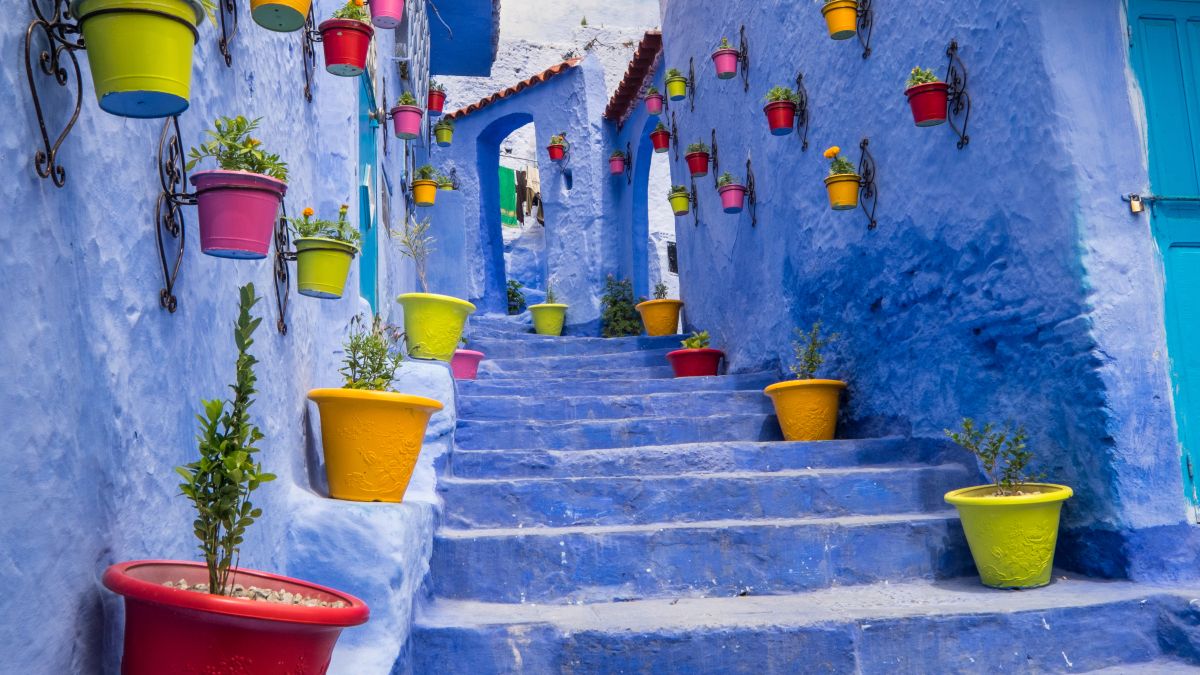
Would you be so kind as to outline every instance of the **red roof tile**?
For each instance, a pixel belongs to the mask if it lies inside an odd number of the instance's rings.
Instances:
[[[446,115],[447,119],[457,119],[483,108],[497,101],[521,92],[530,87],[543,82],[576,66],[582,60],[579,58],[571,58],[521,82],[491,95],[475,103]]]
[[[652,30],[646,32],[633,56],[622,80],[616,89],[604,113],[604,118],[621,125],[640,99],[642,90],[646,80],[654,71],[663,47],[661,31]]]

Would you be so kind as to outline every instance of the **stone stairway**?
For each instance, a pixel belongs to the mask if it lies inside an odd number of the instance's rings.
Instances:
[[[471,347],[487,353],[477,382],[459,382],[459,420],[453,452],[438,481],[446,506],[408,653],[413,673],[804,673],[1073,672],[1138,665],[1145,672],[1172,672],[1194,657],[1189,639],[1164,645],[1162,623],[1198,624],[1190,590],[1062,576],[1048,588],[1018,593],[987,590],[978,584],[957,517],[941,500],[947,490],[976,482],[976,471],[956,448],[940,440],[893,438],[784,443],[762,387],[779,378],[774,372],[672,380],[664,356],[680,338],[541,338],[506,320],[473,321]]]

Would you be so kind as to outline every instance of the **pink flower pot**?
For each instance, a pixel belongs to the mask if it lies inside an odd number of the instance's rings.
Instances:
[[[405,4],[405,0],[370,0],[369,4],[373,25],[380,28],[392,29],[398,26],[402,21]]]
[[[724,212],[728,214],[736,214],[741,212],[744,207],[744,201],[747,189],[744,185],[734,184],[730,184],[717,189],[720,195]]]
[[[610,158],[610,175],[619,175],[625,172],[625,158]]]
[[[478,368],[480,361],[486,356],[482,352],[471,350],[460,349],[455,351],[451,361],[452,374],[455,379],[464,380],[475,380],[477,376]]]
[[[420,137],[423,112],[422,108],[418,106],[406,105],[394,107],[391,111],[395,136],[401,139],[410,140]]]
[[[714,52],[712,55],[716,70],[718,79],[732,79],[737,75],[737,71],[740,54],[738,50],[734,49],[722,49]]]
[[[281,201],[286,191],[286,183],[265,175],[241,171],[214,170],[199,172],[190,177],[196,192],[202,253],[218,257],[241,259],[259,259],[267,256],[273,236]]]
[[[663,107],[663,96],[660,94],[655,94],[644,97],[645,102],[648,114],[654,116],[661,115]]]

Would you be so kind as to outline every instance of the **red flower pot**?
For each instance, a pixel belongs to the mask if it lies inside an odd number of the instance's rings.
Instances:
[[[201,248],[203,253],[218,257],[240,259],[261,259],[267,256],[273,237],[281,202],[287,188],[286,183],[262,174],[240,171],[213,170],[194,173],[190,179],[196,191]]]
[[[475,380],[477,377],[479,362],[484,358],[485,354],[481,352],[472,350],[459,349],[455,351],[451,361],[452,374],[455,379],[466,380]]]
[[[780,101],[767,104],[764,109],[770,128],[771,134],[777,136],[790,135],[793,131],[797,108],[796,103],[789,101]]]
[[[557,144],[552,144],[547,147],[547,151],[551,160],[557,162],[561,161],[565,158],[566,146]]]
[[[744,207],[744,201],[747,190],[746,186],[738,184],[731,184],[719,188],[718,191],[720,195],[724,212],[728,214],[736,214],[741,212]]]
[[[424,111],[418,106],[404,105],[392,108],[390,112],[392,117],[394,132],[397,138],[408,140],[415,139],[421,136],[421,127]]]
[[[916,126],[921,127],[935,126],[944,123],[947,117],[948,97],[948,85],[943,82],[933,82],[908,88],[905,92],[908,99]]]
[[[707,175],[709,164],[709,154],[705,152],[694,152],[685,156],[690,173],[692,177],[703,177]]]
[[[364,72],[368,50],[373,33],[371,25],[361,21],[346,19],[329,19],[319,25],[325,57],[326,70],[332,74],[347,77],[355,77]]]
[[[648,115],[657,116],[661,115],[663,107],[663,96],[660,94],[653,94],[645,97],[645,101]]]
[[[122,675],[159,675],[165,673],[223,673],[240,672],[266,675],[325,674],[341,629],[367,622],[369,608],[359,599],[332,589],[290,578],[244,569],[234,575],[237,583],[299,594],[325,601],[343,601],[346,607],[311,607],[224,597],[165,587],[163,582],[184,579],[190,584],[208,582],[205,564],[180,561],[134,561],[112,565],[103,573],[103,585],[125,598],[124,648],[121,669]]]
[[[654,148],[654,152],[659,153],[664,153],[668,151],[671,137],[669,132],[664,130],[660,130],[651,133],[650,137]]]
[[[740,54],[738,50],[730,48],[717,50],[712,55],[718,79],[731,79],[736,76]]]
[[[610,158],[610,175],[619,175],[625,172],[625,158]]]
[[[427,109],[431,116],[439,116],[443,114],[445,99],[446,101],[446,92],[432,89],[428,93]]]
[[[717,376],[720,363],[725,356],[723,351],[709,348],[699,349],[682,349],[669,352],[666,356],[673,369],[675,377]]]

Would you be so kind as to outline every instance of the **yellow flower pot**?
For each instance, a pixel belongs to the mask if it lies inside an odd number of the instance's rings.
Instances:
[[[671,205],[674,215],[679,216],[688,215],[690,206],[690,194],[686,193],[672,193],[669,197],[669,201]]]
[[[416,205],[420,207],[428,207],[433,206],[436,200],[437,188],[437,183],[433,180],[414,180],[412,186],[413,197]]]
[[[688,82],[687,78],[680,76],[670,78],[666,79],[665,84],[668,96],[672,100],[681,100],[687,97],[687,92]]]
[[[984,585],[997,588],[1032,588],[1047,585],[1050,581],[1062,503],[1074,494],[1070,487],[1055,484],[1027,483],[1020,489],[1031,494],[995,496],[993,485],[966,488],[946,493],[945,500],[957,508],[977,568]]]
[[[684,304],[681,300],[669,299],[656,299],[642,302],[635,307],[640,314],[645,328],[646,334],[650,336],[664,336],[676,334],[678,330],[680,311]]]
[[[401,502],[410,480],[421,449],[429,419],[433,413],[443,408],[442,403],[428,398],[398,393],[344,389],[314,389],[307,396],[319,406],[323,449],[330,495],[338,499],[369,502]]]
[[[836,210],[852,210],[858,207],[858,199],[861,180],[857,174],[838,174],[825,178],[825,184],[827,188],[831,209]]]
[[[529,306],[532,316],[536,334],[556,336],[561,335],[568,305],[564,304],[549,304],[543,303]]]
[[[838,414],[840,393],[846,386],[845,382],[834,380],[809,379],[778,382],[765,388],[764,393],[771,398],[785,439],[789,441],[809,441],[830,440],[834,438]]]
[[[250,0],[251,16],[255,23],[266,29],[279,32],[291,32],[299,30],[303,27],[311,5],[311,0]]]
[[[835,40],[844,40],[852,37],[856,34],[858,5],[856,0],[834,0],[825,4],[822,9],[822,13],[826,21],[831,38]]]
[[[397,300],[404,309],[405,339],[409,356],[422,359],[434,359],[449,362],[459,344],[467,317],[477,309],[472,303],[454,297],[427,293],[409,293],[398,296]]]

